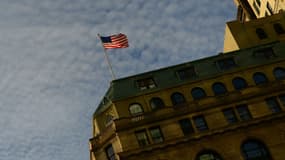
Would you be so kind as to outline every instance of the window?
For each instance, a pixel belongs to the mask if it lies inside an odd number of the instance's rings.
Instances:
[[[196,160],[222,160],[221,156],[217,153],[213,151],[209,150],[205,150],[207,151],[203,151],[197,155]]]
[[[252,117],[248,109],[248,106],[245,104],[241,105],[236,106],[236,108],[228,108],[223,110],[223,113],[225,117],[229,124],[231,124],[235,123],[239,121],[244,121],[252,119]]]
[[[165,107],[165,105],[163,101],[161,101],[163,100],[157,97],[155,97],[150,100],[150,105],[153,110],[159,109]]]
[[[152,140],[153,143],[159,143],[164,141],[164,140],[160,127],[153,127],[149,129],[149,130]]]
[[[191,91],[191,94],[194,100],[200,99],[206,97],[206,93],[205,92],[202,88],[196,87],[197,88],[193,88]]]
[[[105,148],[105,152],[108,160],[115,160],[116,158],[115,159],[115,154],[111,143],[110,145],[109,145]]]
[[[266,10],[265,13],[265,17],[269,16],[268,12]]]
[[[271,97],[264,100],[266,101],[268,108],[269,106],[269,108],[273,113],[277,113],[281,111],[280,105],[279,104],[276,98],[277,97]]]
[[[204,118],[205,117],[201,115],[199,116],[193,117],[193,118],[195,125],[196,129],[199,131],[203,131],[208,130],[208,127],[206,122]]]
[[[230,124],[238,122],[238,120],[235,113],[233,108],[226,108],[228,109],[224,109],[223,112],[223,113],[225,117],[229,124],[230,122]]]
[[[274,14],[273,10],[269,3],[267,2],[266,6],[271,15]]]
[[[248,140],[242,144],[241,149],[245,160],[272,160],[272,159],[269,152],[267,148],[264,144],[259,141],[255,140]]]
[[[261,1],[260,0],[256,0],[256,2],[260,8],[261,5]]]
[[[183,94],[176,92],[171,95],[171,99],[174,106],[175,105],[184,104],[186,102],[184,97]]]
[[[179,123],[184,135],[188,135],[194,132],[194,130],[192,126],[191,121],[190,119],[186,118],[187,119],[183,119],[179,120]]]
[[[223,70],[228,70],[236,67],[237,66],[233,58],[231,57],[232,58],[227,58],[219,60],[216,62],[220,69]]]
[[[157,87],[156,86],[156,85],[153,79],[154,78],[147,78],[145,79],[137,80],[137,84],[141,91],[142,90],[149,89]]]
[[[244,121],[252,119],[252,117],[247,105],[245,104],[240,105],[236,106],[237,111],[240,119],[242,121]]]
[[[148,145],[149,143],[148,136],[147,138],[146,130],[143,130],[139,131],[135,132],[135,133],[139,146],[143,147],[144,146]]]
[[[275,23],[273,26],[273,27],[275,31],[278,35],[283,34],[285,33],[285,31],[281,24],[279,23]]]
[[[256,33],[259,39],[266,39],[268,37],[264,30],[261,28],[257,28],[256,31]]]
[[[189,68],[182,69],[177,71],[177,73],[180,79],[182,80],[192,78],[197,76],[195,71],[194,67],[187,67]]]
[[[264,84],[268,82],[268,80],[266,76],[264,76],[266,75],[260,72],[256,72],[255,74],[254,72],[253,78],[255,82],[256,85]]]
[[[254,0],[253,5],[255,10],[258,16],[260,13],[260,12],[259,8]]]
[[[237,77],[232,80],[233,85],[236,90],[240,90],[246,88],[247,87],[247,83],[244,79],[240,77]]]
[[[143,113],[143,109],[141,105],[137,103],[133,103],[135,104],[131,104],[129,108],[129,113],[130,111],[131,115],[135,115],[142,114]]]
[[[212,87],[213,90],[215,95],[218,96],[216,95],[221,95],[226,94],[227,90],[223,83],[217,82],[213,84]]]
[[[264,48],[257,50],[253,52],[253,56],[257,58],[261,58],[270,59],[276,57],[275,53],[274,53],[272,48],[271,47],[269,48]]]
[[[243,9],[239,4],[238,9],[237,18],[239,21],[243,21],[244,19],[244,13]]]
[[[274,69],[273,72],[274,75],[277,80],[281,80],[285,78],[285,69],[278,67]]]

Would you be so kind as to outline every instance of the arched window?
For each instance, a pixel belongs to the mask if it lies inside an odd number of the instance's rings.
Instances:
[[[186,102],[185,98],[184,98],[183,94],[179,93],[180,92],[176,92],[171,95],[172,104],[175,105],[182,104]]]
[[[239,77],[235,77],[232,81],[232,83],[234,87],[236,90],[240,90],[246,88],[247,87],[247,83],[243,78]]]
[[[222,160],[221,156],[217,153],[215,151],[207,150],[205,151],[203,151],[198,154],[196,158],[196,160]]]
[[[129,106],[129,111],[131,115],[135,115],[142,114],[143,113],[143,109],[141,105],[138,103],[134,103]]]
[[[196,87],[191,90],[191,94],[194,100],[195,99],[196,101],[196,99],[200,99],[206,97],[206,93],[205,92],[202,88],[198,87]]]
[[[265,74],[260,72],[256,72],[255,74],[254,72],[253,78],[255,82],[256,85],[263,84],[267,82],[268,82],[268,80]]]
[[[220,82],[217,82],[213,84],[212,87],[213,90],[215,95],[221,95],[226,93],[227,91],[227,90],[224,84]]]
[[[267,148],[264,144],[259,141],[255,140],[247,140],[242,144],[241,149],[245,160],[270,160],[272,159],[269,152]]]
[[[279,23],[275,23],[273,26],[274,29],[277,34],[284,34],[285,32],[285,31],[281,24]]]
[[[151,99],[149,103],[150,103],[150,105],[153,110],[165,107],[165,105],[163,101],[161,101],[163,100],[157,97],[155,97]]]
[[[285,78],[285,69],[281,68],[282,67],[278,67],[274,69],[273,72],[274,75],[277,80],[280,80]]]
[[[259,39],[266,39],[268,37],[264,30],[261,28],[257,28],[256,31],[256,33]]]

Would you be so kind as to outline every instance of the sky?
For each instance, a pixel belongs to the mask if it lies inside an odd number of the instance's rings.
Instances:
[[[223,46],[225,22],[235,19],[236,10],[232,0],[162,0],[158,1],[152,0],[0,0],[0,7],[0,134],[0,159],[7,160],[89,160],[89,149],[88,142],[92,135],[91,122],[94,111],[107,90],[112,79],[108,66],[104,58],[104,51],[97,36],[98,33],[104,36],[120,33],[127,34],[130,48],[107,50],[116,78],[121,78],[140,73],[205,57],[222,52]]]

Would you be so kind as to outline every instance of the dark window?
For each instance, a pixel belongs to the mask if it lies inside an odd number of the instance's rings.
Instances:
[[[184,135],[188,135],[194,132],[191,122],[191,120],[189,119],[182,119],[178,121],[180,122],[179,123],[182,130],[184,134]]]
[[[268,80],[266,76],[264,76],[266,75],[260,72],[256,72],[255,74],[254,72],[253,78],[255,82],[256,85],[264,84],[268,82]]]
[[[105,148],[105,152],[108,160],[115,160],[116,158],[115,159],[115,154],[111,143],[110,145],[109,145]]]
[[[158,98],[159,97],[155,97],[150,100],[150,105],[153,110],[159,109],[165,107],[165,105],[162,99]]]
[[[267,2],[266,6],[271,15],[274,14],[273,10],[269,3]]]
[[[154,78],[147,78],[145,79],[137,80],[137,84],[141,91],[142,90],[149,89],[157,87],[156,86],[156,85],[153,79]]]
[[[242,104],[244,105],[240,105],[236,106],[237,111],[241,121],[244,121],[252,119],[251,113],[249,112],[248,107],[246,104]]]
[[[268,59],[276,57],[275,53],[274,53],[272,48],[263,48],[258,50],[257,50],[253,52],[253,56],[257,58],[263,58]]]
[[[280,34],[284,34],[285,32],[285,31],[281,24],[279,23],[275,23],[273,26],[274,29],[276,33],[280,35]]]
[[[162,133],[160,127],[153,127],[149,129],[149,130],[152,140],[153,143],[159,143],[164,141]]]
[[[236,67],[237,66],[233,58],[231,57],[232,58],[227,58],[219,60],[216,62],[220,69],[223,70],[228,70]]]
[[[182,69],[177,71],[177,73],[180,79],[182,80],[192,78],[197,76],[195,71],[194,67],[187,67],[189,68]]]
[[[249,140],[245,142],[244,142],[241,147],[242,152],[245,160],[272,160],[272,159],[266,146],[262,143],[258,141],[254,140]]]
[[[135,104],[131,104],[129,107],[129,111],[131,115],[135,115],[142,114],[143,113],[143,109],[141,105],[137,103],[133,103]]]
[[[246,88],[248,86],[246,81],[242,78],[241,77],[237,77],[232,80],[233,85],[236,90],[240,90]]]
[[[265,13],[265,17],[269,16],[268,12],[266,10]]]
[[[273,72],[274,75],[277,80],[280,80],[285,78],[285,69],[278,67],[274,69]]]
[[[215,95],[221,95],[226,94],[227,90],[224,84],[219,82],[217,82],[213,84],[212,87],[213,90]]]
[[[277,113],[281,111],[280,105],[279,104],[276,98],[277,97],[272,97],[265,99],[265,100],[269,108],[273,113]]]
[[[143,130],[139,131],[135,132],[135,133],[139,146],[145,146],[149,144],[149,141],[145,130]]]
[[[199,116],[193,117],[193,118],[195,125],[196,129],[199,131],[203,131],[208,130],[208,127],[206,122],[204,118],[205,117],[201,115]]]
[[[261,28],[257,28],[256,31],[256,33],[259,39],[266,39],[268,37],[264,30]]]
[[[255,10],[258,16],[260,13],[260,12],[259,8],[254,0],[253,5]]]
[[[238,122],[238,120],[235,113],[233,108],[226,108],[228,109],[224,109],[223,112],[224,115],[228,122],[229,123],[231,124],[234,123]]]
[[[197,88],[193,88],[191,91],[191,94],[194,100],[195,99],[196,101],[196,99],[200,99],[206,97],[206,93],[205,92],[202,88],[196,87]]]
[[[198,154],[196,158],[196,160],[222,160],[221,156],[217,153],[213,151],[205,150],[207,151],[204,151]]]
[[[184,97],[183,94],[176,92],[172,94],[171,97],[171,98],[173,105],[184,104],[186,102]]]
[[[244,19],[244,13],[243,9],[239,4],[238,9],[237,18],[239,21],[243,21]]]
[[[256,2],[260,8],[261,5],[261,1],[260,0],[256,0]]]
[[[277,97],[281,100],[280,101],[284,107],[285,105],[285,94],[282,94]]]

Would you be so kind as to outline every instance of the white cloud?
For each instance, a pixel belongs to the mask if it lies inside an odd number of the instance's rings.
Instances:
[[[97,32],[106,35],[121,32],[127,34],[129,39],[130,47],[126,49],[116,50],[109,50],[108,53],[117,77],[122,77],[199,58],[218,53],[222,48],[224,25],[226,21],[234,17],[234,9],[233,2],[227,2],[220,0],[215,3],[209,0],[192,1],[186,0],[172,1],[168,0],[157,2],[141,0],[132,1],[64,0],[5,0],[0,2],[0,18],[4,21],[0,21],[0,71],[1,75],[0,84],[0,124],[1,128],[0,137],[0,150],[0,158],[7,160],[12,160],[16,159],[29,160],[41,159],[45,160],[56,159],[89,159],[88,146],[88,140],[91,136],[91,118],[96,106],[108,87],[111,76],[104,58],[103,50],[97,36]]]

